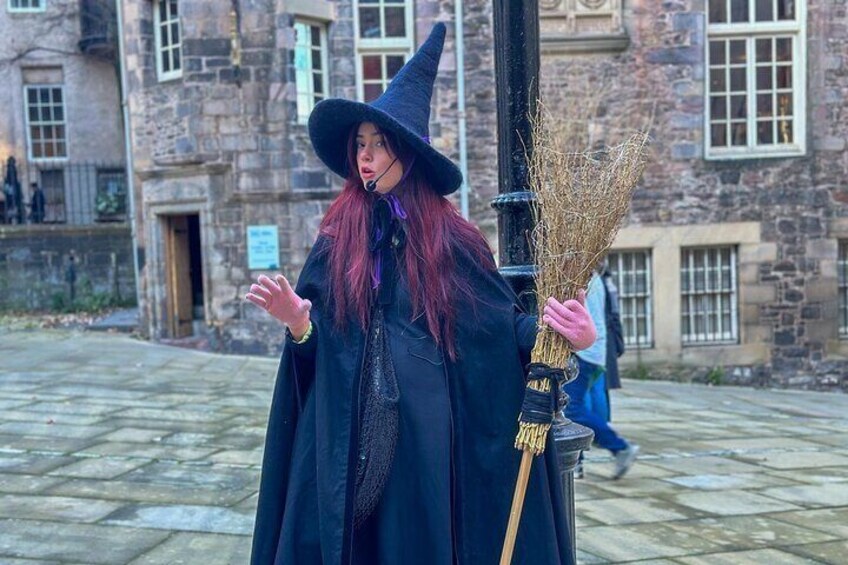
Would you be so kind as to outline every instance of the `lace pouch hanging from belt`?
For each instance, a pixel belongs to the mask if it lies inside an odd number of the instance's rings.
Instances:
[[[359,439],[354,510],[354,528],[361,526],[377,506],[391,470],[398,434],[398,411],[399,391],[384,324],[382,308],[378,305],[373,309],[365,351],[365,357],[360,387]]]

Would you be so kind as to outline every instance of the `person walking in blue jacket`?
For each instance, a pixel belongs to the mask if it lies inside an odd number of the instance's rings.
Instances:
[[[576,353],[579,369],[579,375],[575,380],[565,385],[564,389],[570,399],[564,414],[573,421],[592,429],[595,435],[595,443],[613,453],[615,460],[613,479],[619,479],[627,473],[636,459],[639,449],[638,445],[632,444],[619,435],[609,424],[609,408],[604,380],[607,355],[606,294],[602,278],[595,273],[590,282],[586,302],[587,308],[595,324],[597,337],[593,345]],[[578,479],[582,473],[582,463],[577,470]]]

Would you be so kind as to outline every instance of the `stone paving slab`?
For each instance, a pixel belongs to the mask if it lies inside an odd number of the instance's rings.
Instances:
[[[278,359],[218,355],[147,343],[123,335],[61,331],[10,331],[0,337],[0,565],[158,564],[244,565],[248,559],[265,426]],[[624,436],[642,445],[642,456],[625,479],[611,481],[613,458],[599,447],[587,452],[586,478],[575,482],[578,561],[582,564],[635,563],[642,565],[848,564],[848,395],[628,381],[613,396],[613,423]]]
[[[826,507],[841,506],[848,507],[848,484],[840,482],[817,485],[809,485],[771,488],[762,490],[763,495],[782,500],[806,507]]]
[[[248,564],[250,555],[250,538],[246,536],[226,535],[219,534],[177,533],[153,550],[132,561],[129,565],[194,565],[198,563],[197,556],[214,556],[214,563]],[[210,563],[209,558],[205,557],[204,563]]]
[[[62,522],[19,520],[0,520],[0,556],[46,560],[83,563],[90,565],[111,565],[128,562],[159,545],[169,537],[168,532],[154,530]]]
[[[824,542],[839,539],[833,535],[791,524],[768,517],[755,515],[753,516],[738,516],[669,522],[668,526],[674,530],[705,537],[716,542],[726,550],[734,550],[789,546]]]
[[[820,562],[775,549],[765,549],[763,550],[755,550],[708,554],[704,555],[678,558],[675,562],[687,565],[807,565],[816,564]]]
[[[0,496],[0,518],[18,518],[22,519],[62,521],[76,523],[93,523],[109,515],[119,508],[122,504],[111,501],[42,495],[23,495],[5,494]]]
[[[663,478],[667,481],[691,489],[712,491],[719,490],[748,489],[757,489],[766,487],[790,485],[796,484],[794,480],[768,475],[759,472],[757,473],[727,474],[715,475],[711,474],[699,475],[685,475]]]
[[[843,539],[848,539],[848,507],[841,507],[843,508],[802,511],[772,514],[771,516],[775,519],[832,534]]]
[[[665,557],[681,556],[693,553],[699,554],[721,549],[720,545],[703,537],[675,530],[661,522],[645,524],[606,526],[582,529],[578,534],[578,546],[583,550],[607,561],[618,562]]]
[[[679,504],[721,516],[756,514],[787,510],[801,509],[801,507],[756,493],[737,489],[707,492],[688,492],[677,494],[671,498]]]
[[[846,556],[848,556],[848,541],[844,541],[831,542],[819,544],[813,544],[794,547],[793,551],[798,554],[815,560],[821,563],[825,563],[835,565],[844,565],[846,562]]]
[[[246,513],[213,506],[164,505],[160,506],[142,505],[128,505],[105,517],[102,523],[139,528],[147,528],[177,531],[193,531],[198,532],[247,535],[252,532],[253,516]]]

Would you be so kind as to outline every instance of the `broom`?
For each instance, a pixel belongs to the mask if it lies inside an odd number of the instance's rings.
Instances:
[[[628,211],[632,193],[644,169],[647,134],[639,132],[633,134],[621,144],[602,150],[575,151],[575,143],[585,146],[585,139],[570,120],[551,114],[539,101],[536,117],[531,119],[533,141],[528,163],[530,184],[536,195],[531,207],[536,224],[531,235],[536,266],[535,285],[540,321],[546,297],[575,297],[579,289],[586,288],[594,268],[609,249]],[[570,343],[546,326],[540,326],[529,366],[528,383],[514,447],[523,453],[501,557],[500,565],[510,565],[533,458],[543,453],[553,418],[562,407],[559,388],[567,381],[564,369],[571,353]]]

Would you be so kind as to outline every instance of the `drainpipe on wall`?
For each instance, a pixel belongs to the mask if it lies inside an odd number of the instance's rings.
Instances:
[[[118,63],[122,115],[124,130],[124,140],[125,148],[127,185],[133,264],[135,280],[137,306],[140,310],[142,304],[141,297],[141,287],[140,270],[138,256],[138,247],[136,223],[133,158],[130,131],[130,125],[125,57],[122,4],[123,0],[115,0],[117,8],[118,56]]]
[[[460,188],[460,201],[462,217],[469,219],[469,197],[466,130],[465,80],[464,73],[464,42],[463,19],[463,5],[462,0],[455,0],[455,34],[457,77],[458,115],[458,128],[460,167],[463,178],[463,182]]]

